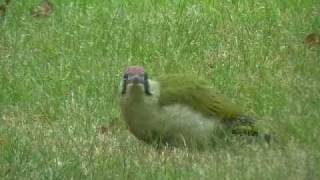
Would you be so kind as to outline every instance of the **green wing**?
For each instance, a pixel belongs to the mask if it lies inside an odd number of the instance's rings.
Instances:
[[[230,100],[227,99],[221,95],[217,94],[205,81],[192,78],[189,76],[181,75],[176,75],[163,76],[159,79],[161,87],[159,102],[161,106],[169,105],[178,103],[181,104],[185,104],[195,110],[199,111],[208,116],[219,117],[225,120],[233,119],[241,114],[241,110],[233,105]]]
[[[163,106],[175,104],[185,104],[190,107],[197,111],[201,112],[205,115],[209,117],[219,117],[223,124],[227,125],[231,129],[233,134],[244,134],[257,135],[258,131],[254,125],[255,121],[254,119],[244,115],[241,108],[237,107],[228,99],[222,95],[218,94],[214,89],[209,86],[207,82],[184,75],[177,74],[173,75],[163,76],[159,78],[161,89],[159,101],[160,106]]]

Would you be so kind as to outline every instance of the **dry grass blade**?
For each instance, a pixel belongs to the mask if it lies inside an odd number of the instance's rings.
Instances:
[[[0,8],[0,18],[4,17],[6,14],[6,6],[5,5],[1,5]]]

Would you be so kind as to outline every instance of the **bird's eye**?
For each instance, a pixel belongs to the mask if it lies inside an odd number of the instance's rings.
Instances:
[[[128,79],[128,74],[127,73],[125,74],[124,75],[123,79],[126,80]]]
[[[146,72],[144,75],[144,80],[147,81],[148,79],[148,74]]]
[[[126,74],[128,73],[124,74],[123,78],[122,89],[121,93],[123,96],[126,92],[126,87],[128,79],[128,74]]]
[[[146,95],[152,95],[151,90],[150,92],[150,87],[148,79],[148,75],[146,72],[144,75],[144,87]]]

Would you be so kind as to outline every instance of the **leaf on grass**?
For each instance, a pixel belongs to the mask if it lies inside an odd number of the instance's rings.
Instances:
[[[304,41],[307,45],[311,47],[312,46],[320,45],[320,35],[316,33],[312,33],[310,34],[305,37],[305,41]]]
[[[41,4],[33,9],[31,13],[33,17],[47,17],[52,14],[54,10],[54,6],[53,3],[48,0],[44,0]]]
[[[102,125],[99,129],[100,134],[108,134],[109,130],[110,131],[109,127],[108,127],[104,125]]]
[[[6,6],[5,5],[1,5],[0,8],[0,18],[5,16],[6,14]]]
[[[10,1],[11,0],[6,0],[5,3],[6,4],[0,5],[0,20],[2,17],[3,19],[6,14]]]

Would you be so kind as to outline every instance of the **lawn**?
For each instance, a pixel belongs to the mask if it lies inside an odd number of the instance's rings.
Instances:
[[[40,0],[12,1],[9,5],[6,16],[0,19],[0,179],[233,179],[308,179],[320,179],[320,45],[310,46],[304,43],[305,37],[311,33],[320,33],[320,0],[263,1],[259,0],[223,0],[81,0],[76,1],[54,0],[54,12],[47,17],[32,17],[30,10],[39,4]],[[279,137],[279,141],[270,145],[257,143],[241,144],[235,142],[223,144],[212,149],[200,152],[183,149],[156,149],[137,140],[128,132],[119,112],[119,83],[125,68],[130,65],[143,65],[152,78],[167,73],[189,73],[207,80],[216,89],[229,97],[249,114],[258,118],[258,125],[265,131],[274,132]]]

